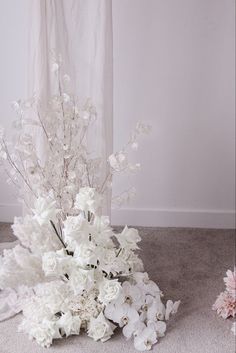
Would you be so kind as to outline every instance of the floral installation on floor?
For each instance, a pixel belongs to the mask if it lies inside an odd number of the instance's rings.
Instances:
[[[20,243],[12,249],[6,249],[0,259],[0,287],[7,300],[9,311],[1,320],[22,311],[24,317],[18,329],[44,347],[49,347],[54,340],[73,335],[79,335],[82,329],[86,331],[89,337],[104,342],[110,338],[117,327],[122,328],[123,335],[128,339],[133,338],[135,348],[140,351],[149,350],[165,334],[167,321],[171,315],[176,313],[180,302],[168,300],[163,303],[163,294],[156,283],[150,280],[137,253],[141,239],[136,229],[126,227],[120,232],[115,232],[111,227],[107,216],[102,215],[103,202],[107,192],[110,193],[113,175],[137,171],[141,165],[129,161],[129,151],[138,149],[138,138],[151,130],[148,125],[138,122],[127,144],[119,151],[110,155],[108,159],[107,173],[103,178],[100,170],[104,170],[104,162],[89,149],[89,130],[97,120],[96,110],[89,99],[83,103],[70,93],[68,88],[70,77],[62,74],[60,59],[53,62],[52,67],[58,86],[58,92],[49,101],[47,111],[42,111],[39,100],[35,97],[27,101],[14,102],[13,106],[19,117],[14,124],[17,131],[13,142],[7,142],[3,129],[0,130],[0,155],[8,176],[8,181],[19,187],[20,198],[27,210],[27,215],[15,218],[12,228]],[[119,206],[134,195],[134,188],[130,189],[113,198]],[[44,136],[46,150],[42,154],[33,137],[33,131]]]
[[[226,286],[225,291],[220,293],[215,302],[213,305],[213,310],[215,310],[219,316],[223,318],[224,319],[231,318],[229,317],[235,318],[236,314],[236,267],[234,267],[234,271],[232,272],[231,270],[227,270],[226,275],[224,278],[225,288]],[[231,330],[236,336],[236,328],[235,321],[234,321]]]

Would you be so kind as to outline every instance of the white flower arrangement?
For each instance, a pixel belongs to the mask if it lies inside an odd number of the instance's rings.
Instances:
[[[121,150],[108,157],[108,174],[101,180],[101,159],[92,156],[88,148],[87,137],[89,127],[96,119],[96,111],[89,100],[79,107],[78,99],[70,94],[65,88],[69,80],[68,75],[61,75],[60,63],[54,62],[52,69],[58,79],[59,93],[49,101],[47,112],[43,115],[36,97],[26,102],[14,102],[13,107],[20,116],[15,125],[19,130],[14,143],[8,143],[5,139],[4,131],[0,129],[0,158],[12,168],[6,170],[10,181],[19,187],[22,199],[29,212],[25,217],[16,218],[12,227],[15,235],[21,244],[12,249],[4,251],[4,255],[0,258],[0,289],[14,288],[19,294],[23,287],[24,297],[19,304],[23,314],[23,320],[18,328],[43,347],[49,347],[54,340],[72,335],[79,335],[81,329],[87,331],[89,337],[104,342],[112,336],[116,327],[121,327],[124,335],[127,339],[133,338],[136,350],[148,350],[164,335],[168,318],[177,311],[180,302],[167,301],[166,306],[162,302],[163,295],[158,287],[143,270],[143,263],[136,252],[141,239],[137,230],[126,226],[121,233],[117,233],[110,227],[108,218],[101,213],[104,194],[110,188],[113,174],[127,171],[133,172],[139,169],[139,163],[133,164],[128,161],[128,148],[138,150],[138,136],[149,131],[149,126],[138,123],[127,145]],[[29,127],[43,133],[46,142],[46,150],[43,160],[31,133]],[[130,198],[135,193],[132,188],[115,198],[119,205]],[[27,188],[31,195],[30,201],[25,196]]]

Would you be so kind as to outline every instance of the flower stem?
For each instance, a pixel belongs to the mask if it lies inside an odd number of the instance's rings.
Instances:
[[[57,236],[64,248],[66,248],[66,246],[58,232],[54,223],[52,223],[54,222],[50,220],[50,222]]]

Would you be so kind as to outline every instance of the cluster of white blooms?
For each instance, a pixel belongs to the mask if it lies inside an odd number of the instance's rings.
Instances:
[[[31,198],[24,200],[29,211],[26,216],[15,218],[12,228],[21,245],[6,251],[0,258],[0,289],[6,290],[24,288],[24,300],[21,304],[23,319],[19,329],[44,347],[49,347],[55,339],[79,334],[81,329],[85,330],[94,340],[103,342],[109,339],[117,326],[122,327],[126,338],[134,337],[135,347],[139,350],[148,350],[164,334],[166,327],[164,320],[168,320],[170,314],[176,312],[179,302],[167,301],[165,307],[161,300],[162,294],[156,284],[149,279],[143,268],[143,264],[137,253],[141,239],[136,229],[126,227],[119,233],[111,228],[108,217],[102,215],[104,193],[110,186],[113,174],[128,171],[134,172],[141,166],[137,163],[133,165],[128,159],[128,148],[138,150],[138,136],[149,132],[149,126],[138,123],[127,145],[121,150],[108,158],[108,174],[101,180],[101,158],[92,158],[87,145],[88,141],[87,135],[89,126],[96,118],[96,111],[89,100],[79,107],[78,100],[64,89],[63,82],[68,83],[69,79],[68,75],[61,76],[59,64],[54,63],[53,70],[58,77],[59,94],[53,96],[49,102],[46,114],[42,115],[40,104],[35,98],[25,102],[18,101],[12,105],[20,117],[14,126],[20,131],[13,144],[6,142],[3,130],[0,130],[0,158],[11,166],[7,171],[10,181],[21,187],[22,193],[27,195],[26,188],[31,192]],[[46,151],[41,155],[30,131],[31,127],[44,134]],[[128,190],[120,198],[119,202],[130,199]],[[31,111],[31,117],[26,113],[27,109]]]
[[[179,307],[180,301],[174,303],[170,300],[167,301],[166,306],[162,303],[161,298],[163,295],[156,283],[150,280],[147,273],[137,272],[132,274],[129,280],[122,283],[122,290],[116,301],[108,304],[105,309],[105,316],[109,319],[118,324],[122,329],[124,335],[127,339],[134,338],[134,345],[137,350],[142,351],[151,349],[152,345],[158,341],[158,338],[164,336],[166,329],[166,325],[165,320],[169,320],[170,314],[176,313]]]
[[[110,338],[117,325],[123,328],[123,333],[126,338],[134,337],[134,345],[137,350],[148,350],[164,334],[166,327],[164,320],[168,320],[170,315],[177,311],[179,303],[168,300],[165,307],[161,300],[162,293],[156,284],[143,271],[143,263],[136,253],[141,239],[136,229],[125,227],[119,234],[110,227],[107,217],[95,215],[94,210],[100,207],[101,195],[97,195],[96,190],[84,186],[76,196],[75,206],[80,211],[79,215],[69,216],[64,220],[60,231],[57,221],[53,221],[58,211],[56,204],[42,199],[37,200],[32,215],[28,215],[20,220],[16,219],[13,229],[14,233],[21,241],[24,247],[17,245],[14,249],[6,250],[0,261],[0,288],[18,288],[18,286],[27,286],[31,291],[31,295],[25,300],[22,308],[24,317],[19,330],[26,333],[44,347],[49,347],[53,340],[71,335],[79,335],[81,328],[87,331],[89,337],[103,342]]]

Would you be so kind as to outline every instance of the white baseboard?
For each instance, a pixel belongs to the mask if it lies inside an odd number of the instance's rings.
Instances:
[[[22,206],[19,204],[0,204],[0,222],[13,222],[15,216],[21,216],[22,214]]]
[[[235,229],[235,211],[231,210],[210,210],[166,209],[152,209],[130,208],[123,208],[121,209],[112,209],[112,225],[128,225],[139,226],[162,227],[185,227],[208,228],[220,228]]]
[[[198,210],[176,209],[152,209],[130,208],[123,208],[121,209],[112,209],[112,215],[111,220],[112,225],[125,225],[159,227],[186,227],[209,228],[222,228],[235,229],[235,211],[231,210]],[[0,204],[0,222],[13,222],[15,216],[22,216],[22,209],[20,204]]]

